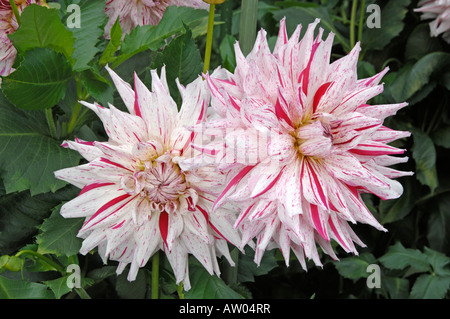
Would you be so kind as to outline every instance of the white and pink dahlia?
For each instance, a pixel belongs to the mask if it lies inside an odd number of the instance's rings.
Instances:
[[[359,42],[348,55],[332,63],[330,59],[334,34],[330,33],[324,41],[322,28],[314,38],[314,31],[319,21],[310,24],[299,43],[300,25],[288,39],[284,18],[280,23],[279,35],[273,52],[270,51],[264,29],[259,32],[253,49],[247,57],[243,56],[238,43],[234,44],[237,65],[234,74],[220,68],[205,77],[212,94],[211,105],[219,118],[191,127],[192,132],[200,131],[215,138],[211,143],[195,147],[203,152],[201,161],[191,159],[183,164],[193,166],[208,160],[228,175],[227,185],[214,203],[213,210],[227,202],[242,207],[234,226],[242,229],[241,248],[256,238],[255,262],[259,264],[265,250],[279,247],[288,265],[291,248],[304,268],[306,257],[321,266],[317,244],[330,256],[337,258],[331,244],[332,238],[347,252],[357,253],[354,243],[364,246],[348,224],[367,223],[380,230],[386,231],[367,209],[361,197],[361,193],[372,193],[384,200],[400,197],[403,190],[400,182],[390,179],[411,174],[391,169],[386,166],[406,161],[407,157],[395,157],[405,151],[387,144],[392,141],[409,136],[410,132],[396,131],[383,126],[383,120],[408,104],[370,105],[366,102],[384,90],[379,82],[388,69],[370,78],[357,80],[357,63],[360,49]]]
[[[14,14],[9,0],[0,0],[0,76],[5,76],[9,75],[13,70],[14,72],[13,66],[17,53],[17,52],[11,41],[9,40],[8,35],[15,32],[19,26],[16,18]],[[21,14],[26,7],[31,4],[39,4],[39,0],[15,0],[16,5],[20,14]]]
[[[429,23],[430,31],[430,36],[436,37],[442,34],[443,39],[448,43],[450,43],[450,0],[421,0],[418,4],[419,8],[415,9],[414,11],[422,13],[421,18],[423,20],[433,20]]]
[[[191,147],[191,143],[200,143],[201,136],[183,128],[206,120],[209,102],[209,94],[205,82],[200,78],[185,87],[178,83],[183,102],[179,113],[176,104],[170,96],[163,66],[160,77],[152,70],[152,93],[148,90],[135,74],[134,81],[134,90],[112,70],[108,70],[129,112],[123,112],[111,105],[107,108],[85,102],[80,102],[95,112],[102,121],[109,138],[106,142],[89,142],[78,139],[74,141],[66,141],[63,145],[79,152],[89,163],[57,171],[56,177],[83,189],[80,194],[61,208],[61,215],[67,218],[86,217],[78,236],[84,239],[80,252],[84,255],[98,246],[98,252],[105,262],[109,259],[119,261],[117,272],[121,273],[127,264],[131,264],[127,279],[134,280],[140,267],[144,266],[152,255],[159,250],[163,250],[173,269],[177,282],[183,281],[186,291],[190,288],[188,272],[188,254],[193,254],[210,273],[220,274],[217,257],[224,256],[233,264],[229,254],[227,242],[238,244],[240,240],[238,233],[233,228],[234,211],[225,209],[210,215],[215,193],[219,192],[223,176],[213,168],[207,166],[190,171],[183,171],[178,164],[196,153]]]
[[[176,0],[109,0],[106,5],[105,12],[108,16],[109,20],[105,28],[105,35],[108,39],[112,28],[118,17],[124,35],[128,33],[137,26],[150,25],[157,25],[162,18],[168,6],[181,6],[192,7],[198,9],[209,9],[209,5],[201,0],[188,0],[184,1]]]

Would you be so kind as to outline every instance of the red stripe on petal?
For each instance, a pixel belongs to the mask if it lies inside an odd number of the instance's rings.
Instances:
[[[366,156],[379,156],[383,155],[402,154],[406,151],[405,150],[396,148],[388,145],[386,145],[379,143],[377,144],[374,143],[370,144],[360,144],[355,148],[348,151],[354,154]]]
[[[218,235],[222,237],[221,239],[223,239],[231,243],[214,225],[210,222],[208,213],[201,207],[197,205],[196,207],[203,215],[205,219],[211,227]]]
[[[117,225],[113,226],[112,229],[117,229],[121,227],[122,227],[125,222],[125,220],[122,221],[122,222]]]
[[[134,110],[136,115],[140,117],[142,117],[141,111],[140,108],[138,95],[138,91],[136,83],[137,79],[137,75],[135,73],[134,75],[134,79],[135,85],[134,83],[135,91],[135,95]]]
[[[122,165],[107,159],[102,157],[101,159],[100,157],[100,161],[117,167],[130,171],[132,171]]]
[[[87,185],[83,187],[82,191],[80,192],[79,196],[91,190],[101,187],[112,185],[114,185],[114,183],[93,183],[88,185]]]
[[[239,219],[235,222],[234,228],[236,228],[237,229],[241,223],[248,214],[251,209],[254,205],[255,204],[253,204],[249,206],[243,214],[239,215]]]
[[[308,90],[309,76],[311,64],[315,53],[320,44],[319,42],[313,44],[312,47],[310,58],[306,67],[301,73],[298,80],[299,83],[302,82],[302,88],[305,95],[307,95]]]
[[[234,186],[251,170],[254,166],[246,166],[231,180],[216,200],[214,204],[213,205],[213,211],[218,203],[230,189],[230,188]]]
[[[280,178],[282,173],[284,169],[282,169],[277,176],[266,188],[256,195],[252,196],[252,198],[258,197],[259,196],[265,193],[271,189],[279,179]]]
[[[279,120],[283,120],[289,125],[292,127],[293,127],[293,123],[292,122],[285,111],[284,110],[280,103],[280,98],[282,98],[280,94],[278,94],[278,98],[276,103],[275,106],[275,114]]]
[[[320,219],[319,210],[318,206],[311,204],[310,205],[311,217],[315,227],[321,236],[323,238],[326,240],[330,240],[326,231],[322,224],[322,223]]]
[[[313,102],[313,113],[315,113],[317,109],[317,107],[321,99],[328,89],[334,82],[328,82],[321,85],[316,92]]]
[[[313,168],[310,164],[309,167],[309,171],[311,174],[312,178],[317,190],[321,201],[324,205],[324,206],[328,208],[328,200],[323,188],[315,171],[314,166]]]
[[[94,142],[90,141],[85,141],[78,138],[75,138],[75,141],[80,144],[91,146],[94,146]]]
[[[338,241],[343,247],[349,251],[351,250],[346,244],[344,240],[342,239],[333,222],[331,217],[330,215],[328,222],[330,226],[331,230],[332,230]]]
[[[167,212],[166,211],[162,211],[160,214],[159,219],[159,227],[161,236],[166,246],[167,247],[168,247],[167,242],[168,230],[169,220],[169,216]]]
[[[105,204],[100,208],[99,208],[93,216],[88,220],[83,228],[86,226],[94,219],[103,212],[108,209],[126,199],[132,196],[128,194],[124,194],[113,199]],[[90,227],[100,222],[112,214],[119,210],[126,205],[129,201],[128,201],[122,205],[118,208],[116,209],[110,214],[94,224],[89,226]]]

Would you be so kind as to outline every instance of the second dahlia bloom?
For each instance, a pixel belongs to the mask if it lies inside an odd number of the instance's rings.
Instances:
[[[443,39],[448,43],[450,43],[450,0],[421,0],[418,4],[419,8],[415,9],[414,11],[422,13],[421,18],[423,20],[432,20],[429,24],[430,28],[430,32],[431,36],[436,37],[442,34]]]
[[[204,152],[199,161],[213,163],[228,176],[227,185],[214,204],[215,210],[228,201],[242,207],[234,226],[242,228],[242,247],[256,238],[255,262],[259,263],[266,248],[279,247],[288,265],[291,248],[305,268],[305,257],[321,265],[317,245],[326,253],[337,259],[330,242],[335,239],[346,252],[357,253],[354,243],[364,246],[348,224],[359,222],[369,224],[380,230],[385,230],[367,209],[361,197],[361,193],[372,193],[384,200],[396,198],[402,194],[402,185],[391,178],[412,174],[391,169],[386,166],[406,161],[407,157],[394,157],[405,151],[388,145],[390,141],[409,136],[410,132],[396,131],[383,126],[383,120],[407,104],[371,105],[366,102],[383,91],[383,85],[379,83],[386,70],[369,78],[357,80],[358,43],[347,56],[330,63],[330,58],[334,34],[330,33],[326,39],[322,40],[323,28],[313,37],[318,20],[308,26],[303,38],[299,42],[300,25],[288,39],[284,18],[280,23],[279,35],[272,53],[269,48],[265,31],[259,32],[253,50],[245,58],[236,42],[235,49],[237,65],[234,74],[219,68],[206,77],[212,96],[211,104],[219,118],[191,127],[191,131],[201,131],[218,139],[208,144],[194,146]],[[193,158],[184,165],[199,165],[198,159]]]
[[[9,39],[7,35],[12,33],[16,31],[19,26],[16,18],[10,4],[9,0],[0,0],[0,76],[5,76],[9,75],[13,71],[14,71],[12,67],[16,58],[17,52],[12,43]],[[39,4],[39,0],[15,0],[16,5],[20,14],[21,14],[26,7],[31,4]]]
[[[188,0],[184,1],[176,0],[108,0],[105,10],[109,20],[105,28],[105,35],[108,39],[112,28],[118,17],[124,35],[130,33],[131,30],[137,26],[150,25],[157,25],[162,18],[167,7],[172,5],[190,7],[208,10],[210,6],[201,0]]]
[[[220,190],[223,175],[207,166],[190,171],[181,171],[179,163],[193,155],[191,143],[201,143],[202,136],[192,133],[183,127],[205,121],[207,117],[209,94],[204,81],[200,78],[185,87],[179,85],[183,101],[180,113],[170,95],[163,66],[160,78],[154,69],[152,73],[152,93],[148,90],[135,74],[134,81],[134,90],[108,67],[109,72],[129,112],[123,112],[111,105],[107,108],[85,102],[80,102],[95,112],[102,121],[109,138],[106,142],[89,142],[78,139],[65,142],[63,146],[77,150],[89,163],[55,172],[56,177],[83,189],[79,196],[63,205],[60,213],[65,217],[86,217],[78,236],[84,238],[80,253],[85,254],[98,246],[98,252],[105,262],[109,259],[119,261],[118,273],[122,272],[127,264],[131,264],[128,279],[134,280],[140,267],[144,266],[152,255],[159,250],[163,250],[171,265],[178,283],[183,281],[186,291],[190,288],[188,269],[188,254],[192,254],[211,274],[220,273],[216,257],[224,255],[233,264],[229,254],[227,242],[239,244],[239,235],[233,228],[234,211],[224,209],[214,214],[210,214],[214,194]]]

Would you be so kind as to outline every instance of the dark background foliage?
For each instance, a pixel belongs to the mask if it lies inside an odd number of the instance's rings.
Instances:
[[[207,14],[186,8],[169,8],[159,26],[139,27],[121,41],[122,30],[115,24],[110,42],[102,37],[105,23],[104,0],[58,0],[59,11],[35,7],[24,12],[21,28],[10,37],[19,53],[16,62],[17,71],[3,79],[0,100],[0,298],[80,298],[85,291],[93,298],[150,298],[151,263],[142,269],[135,282],[128,282],[125,275],[115,276],[116,262],[104,264],[95,252],[86,256],[78,255],[81,243],[76,234],[82,221],[78,219],[64,220],[59,214],[60,205],[77,195],[79,190],[53,178],[53,170],[79,164],[79,155],[59,147],[63,139],[105,140],[102,126],[91,112],[81,108],[77,101],[82,98],[124,107],[103,68],[107,63],[130,83],[133,69],[148,86],[150,79],[150,69],[166,65],[171,94],[180,103],[174,80],[189,83],[202,72]],[[449,297],[450,277],[450,191],[448,162],[450,158],[450,111],[449,107],[450,69],[449,45],[440,38],[431,38],[427,21],[422,21],[415,11],[418,0],[356,1],[356,11],[351,0],[281,1],[259,0],[257,14],[257,29],[265,28],[271,46],[275,44],[280,19],[285,17],[290,34],[298,23],[305,25],[320,17],[325,33],[333,31],[336,35],[331,59],[337,59],[348,53],[356,41],[362,41],[358,72],[359,78],[371,76],[389,66],[390,70],[384,78],[385,91],[370,104],[386,104],[406,101],[410,104],[384,123],[390,128],[411,131],[411,137],[398,141],[396,145],[407,149],[408,163],[398,165],[398,169],[414,171],[414,176],[399,178],[406,191],[398,200],[383,201],[369,194],[364,197],[367,206],[389,232],[379,232],[366,225],[355,225],[354,230],[367,246],[359,248],[359,256],[348,255],[336,245],[339,262],[322,255],[323,268],[308,264],[308,272],[302,270],[297,260],[292,258],[287,268],[279,251],[267,251],[259,268],[254,265],[250,248],[244,256],[234,249],[231,253],[238,266],[233,268],[221,260],[222,277],[212,277],[192,259],[190,269],[192,288],[189,292],[179,292],[167,261],[162,258],[160,274],[160,297],[165,298],[291,298],[440,299]],[[232,71],[235,66],[233,46],[236,40],[245,43],[253,38],[243,38],[240,28],[242,3],[236,0],[229,0],[217,6],[211,69],[220,65]],[[80,265],[83,291],[69,289],[65,284],[69,275],[65,267],[74,263]],[[80,5],[83,28],[70,30],[64,24],[69,16],[66,7],[73,2]],[[381,28],[368,29],[366,21],[372,13],[365,10],[370,3],[381,7]],[[379,266],[380,288],[369,288],[372,271],[369,265]]]

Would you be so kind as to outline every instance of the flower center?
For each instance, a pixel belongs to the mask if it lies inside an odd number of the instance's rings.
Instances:
[[[136,146],[133,152],[138,160],[138,163],[133,174],[123,176],[121,179],[121,185],[124,191],[131,195],[139,195],[142,199],[146,199],[149,205],[151,211],[165,211],[169,213],[177,209],[190,210],[194,210],[197,202],[197,194],[195,190],[189,188],[183,173],[177,164],[172,162],[172,157],[169,151],[164,151],[162,145],[157,142],[151,141]]]
[[[295,132],[294,137],[294,147],[297,151],[300,156],[314,157],[318,158],[322,158],[330,154],[332,149],[333,143],[333,135],[331,130],[330,125],[320,120],[315,120],[315,121],[306,123],[298,128]]]

